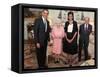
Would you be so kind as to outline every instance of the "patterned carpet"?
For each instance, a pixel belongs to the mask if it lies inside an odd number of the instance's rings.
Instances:
[[[36,54],[35,48],[33,44],[24,44],[24,68],[27,69],[37,69],[38,68]],[[54,59],[52,55],[50,53],[51,50],[49,46],[48,48],[47,52],[48,50],[47,57],[47,62],[46,62],[49,68],[60,67],[69,67],[69,64],[68,63],[66,64],[65,65],[63,60],[62,59],[59,63],[55,64],[54,62]],[[94,65],[94,61],[95,60],[91,59],[86,62],[83,61],[83,60],[80,62],[78,62],[78,54],[74,54],[76,55],[73,55],[72,61],[73,59],[72,64],[73,68],[75,66],[79,66],[90,65]],[[84,54],[82,52],[82,60],[84,58]],[[61,57],[62,57],[62,56],[61,55]]]

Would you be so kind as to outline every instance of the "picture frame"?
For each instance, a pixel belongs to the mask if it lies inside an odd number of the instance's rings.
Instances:
[[[98,9],[96,8],[80,7],[66,6],[48,5],[32,4],[28,4],[20,3],[22,4],[17,4],[11,7],[11,70],[16,72],[19,73],[26,73],[41,72],[58,71],[76,70],[91,69],[97,69],[98,67]],[[94,32],[90,33],[93,35],[93,48],[95,49],[91,49],[91,46],[90,49],[91,50],[93,50],[93,54],[91,54],[95,57],[92,57],[93,66],[91,62],[89,66],[88,60],[84,61],[80,64],[82,65],[70,66],[66,66],[60,65],[60,67],[56,67],[56,65],[54,64],[50,63],[52,64],[46,63],[48,64],[48,68],[38,69],[38,63],[33,63],[36,61],[32,58],[34,58],[34,54],[32,49],[32,53],[29,49],[28,51],[27,49],[32,47],[33,50],[35,44],[32,43],[35,42],[31,39],[33,38],[32,36],[30,40],[28,37],[29,35],[33,35],[32,34],[28,33],[28,29],[30,31],[34,27],[33,21],[36,21],[32,18],[36,18],[39,17],[41,12],[44,9],[48,9],[49,11],[49,13],[52,19],[56,18],[52,16],[55,16],[61,20],[63,24],[65,23],[67,14],[69,11],[73,11],[74,13],[74,17],[78,24],[83,23],[84,17],[84,15],[89,16],[90,16],[91,22],[94,25],[92,31]],[[47,59],[51,61],[50,55]],[[25,27],[26,23],[27,25],[27,30]],[[35,55],[35,58],[37,61],[36,57]],[[54,67],[51,66],[55,65]],[[91,39],[92,41],[92,38],[90,38]],[[30,60],[25,60],[28,59]],[[50,24],[52,24],[51,22]],[[31,28],[30,26],[31,24]],[[26,29],[27,31],[25,31]],[[27,40],[28,38],[28,42]],[[35,51],[36,53],[36,50]],[[89,60],[90,61],[92,60]]]

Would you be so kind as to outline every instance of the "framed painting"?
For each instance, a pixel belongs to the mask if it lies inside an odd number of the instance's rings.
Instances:
[[[96,69],[98,66],[98,43],[98,10],[97,8],[79,7],[66,6],[48,5],[28,4],[18,4],[11,7],[11,70],[12,70],[19,73],[30,73],[35,72],[60,71],[73,70],[92,69]]]

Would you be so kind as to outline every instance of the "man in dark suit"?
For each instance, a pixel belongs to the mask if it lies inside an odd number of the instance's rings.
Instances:
[[[89,24],[89,19],[90,21],[89,17],[85,17],[84,20],[85,23],[81,25],[80,24],[79,33],[80,37],[79,38],[79,52],[78,57],[79,59],[77,60],[81,61],[81,56],[82,49],[83,47],[84,51],[85,60],[88,60],[89,56],[88,55],[88,50],[89,40],[89,36],[92,31],[92,25]]]
[[[49,21],[47,19],[49,11],[46,9],[45,8],[42,12],[42,16],[40,18],[36,19],[34,24],[35,28],[34,29],[34,33],[36,45],[36,51],[38,63],[39,69],[42,68],[47,68],[46,63],[46,54],[48,41],[50,41],[49,33],[50,31]]]

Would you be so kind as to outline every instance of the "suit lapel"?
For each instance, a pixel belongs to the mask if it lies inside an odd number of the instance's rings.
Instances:
[[[42,17],[41,16],[41,22],[43,26],[44,24]]]
[[[85,24],[83,24],[82,28],[83,32],[85,30],[84,27]]]
[[[41,16],[41,27],[42,25],[45,31],[45,25]],[[46,20],[47,24],[47,31],[48,29],[48,20]]]
[[[45,25],[41,16],[41,25],[45,30]]]

